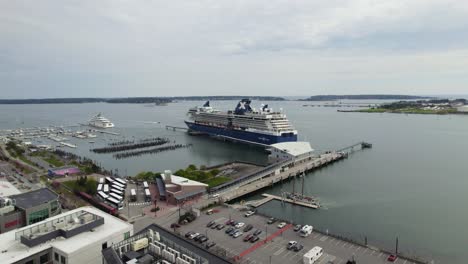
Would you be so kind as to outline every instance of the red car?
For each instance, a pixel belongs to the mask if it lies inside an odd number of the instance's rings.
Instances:
[[[387,259],[387,261],[392,262],[396,261],[397,257],[398,256],[396,256],[392,254],[393,255],[389,255]]]
[[[245,237],[243,240],[245,242],[249,241],[253,235],[251,234],[249,234],[246,236]]]
[[[232,223],[236,222],[233,220],[229,220],[224,224],[228,225],[232,225]]]

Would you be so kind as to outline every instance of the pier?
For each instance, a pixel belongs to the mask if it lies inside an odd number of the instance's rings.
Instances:
[[[269,202],[273,200],[278,200],[283,202],[287,202],[296,205],[298,205],[310,208],[317,209],[319,208],[319,206],[315,204],[294,200],[283,197],[265,193],[261,195],[266,197],[262,199],[248,204],[254,207],[260,207],[260,206]]]
[[[323,154],[318,155],[312,154],[306,154],[298,156],[292,159],[284,160],[268,166],[260,170],[215,187],[211,189],[210,194],[219,194],[221,200],[226,202],[243,196],[261,189],[266,188],[283,181],[291,179],[297,176],[301,176],[308,172],[328,165],[340,160],[347,158],[349,154],[359,149],[364,149],[372,147],[372,144],[364,142],[360,142],[337,151],[329,151]]]

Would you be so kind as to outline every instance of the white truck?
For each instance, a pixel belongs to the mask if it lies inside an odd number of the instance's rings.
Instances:
[[[313,248],[303,255],[303,264],[314,264],[323,254],[323,249],[320,247],[317,246]]]
[[[313,231],[313,227],[310,225],[304,225],[301,229],[299,233],[301,237],[305,237],[309,236],[312,232]]]

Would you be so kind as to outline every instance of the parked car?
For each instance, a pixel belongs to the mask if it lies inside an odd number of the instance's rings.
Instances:
[[[397,256],[392,254],[388,256],[387,261],[391,262],[395,262],[397,258]]]
[[[243,240],[245,242],[249,241],[253,235],[251,234],[249,234],[245,236]]]
[[[231,222],[231,226],[235,226],[240,222],[236,221],[232,221],[234,222]]]
[[[213,210],[211,209],[210,209],[206,211],[206,214],[209,215],[213,214]]]
[[[281,222],[280,225],[279,223],[277,227],[280,229],[285,227],[286,225],[286,223],[285,222]]]
[[[255,211],[247,211],[244,216],[247,217],[249,217],[253,215],[254,213],[255,215]]]
[[[267,222],[267,224],[272,224],[277,221],[276,220],[276,219],[272,217],[273,218],[270,218]]]
[[[216,224],[211,225],[210,229],[211,228],[212,229],[216,229],[218,225],[219,224],[214,223]]]
[[[190,235],[189,238],[192,239],[193,239],[200,235],[199,233],[194,233]]]
[[[229,225],[233,225],[231,224],[235,221],[231,219],[231,220],[226,221],[226,223],[224,224]]]
[[[247,224],[243,230],[245,232],[247,232],[253,229],[253,226],[250,224],[248,224],[248,226]]]
[[[292,250],[298,243],[297,241],[289,241],[287,245],[287,249],[289,250]]]
[[[243,233],[243,232],[239,230],[233,234],[233,238],[236,238],[244,234]]]
[[[214,221],[210,221],[206,226],[208,227],[212,227],[211,226],[216,224],[217,223],[213,220]]]
[[[300,244],[296,244],[292,249],[296,252],[298,252],[304,248],[304,246]]]
[[[296,232],[300,230],[301,230],[302,226],[303,225],[298,224],[296,226],[295,224],[294,231]]]
[[[235,227],[238,228],[242,228],[245,224],[246,223],[240,222],[236,224]]]
[[[206,244],[206,248],[208,249],[216,245],[216,243],[212,241],[213,242],[210,242]]]
[[[262,230],[258,229],[252,234],[255,236],[257,236],[261,234],[262,232]]]
[[[198,241],[202,238],[206,236],[202,234],[197,235],[199,236],[194,237],[193,241],[194,239],[194,241]]]
[[[251,243],[253,243],[259,240],[259,237],[257,236],[253,236],[250,240]]]
[[[232,236],[233,234],[239,231],[239,230],[234,228],[233,230],[228,233],[228,235]]]
[[[218,224],[216,227],[217,230],[221,230],[226,226],[222,224]]]
[[[196,232],[190,231],[186,233],[185,236],[187,238],[188,238],[193,234]]]
[[[235,229],[232,227],[230,227],[226,229],[225,232],[227,234],[228,234],[233,230]]]
[[[209,238],[205,236],[204,236],[198,240],[198,242],[203,243],[209,240]]]

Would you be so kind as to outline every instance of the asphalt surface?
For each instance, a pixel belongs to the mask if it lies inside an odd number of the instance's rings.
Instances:
[[[364,247],[315,232],[305,238],[301,237],[291,228],[280,235],[251,252],[240,259],[240,263],[303,263],[303,255],[313,247],[318,246],[323,248],[324,253],[317,263],[320,264],[343,264],[353,257],[360,264],[372,264],[387,263],[388,254],[383,252],[366,247]],[[267,223],[268,218],[258,215],[254,215],[248,218],[244,217],[244,213],[233,209],[222,207],[218,207],[219,212],[209,215],[203,214],[193,222],[180,227],[178,231],[182,236],[189,231],[192,231],[207,235],[209,239],[208,242],[213,241],[218,245],[209,250],[230,258],[233,258],[255,245],[255,243],[245,242],[242,240],[246,235],[252,233],[257,229],[262,230],[259,242],[279,230],[277,226],[279,222],[269,225]],[[237,238],[234,238],[224,233],[227,227],[222,230],[211,229],[206,227],[207,223],[213,220],[219,223],[225,224],[230,218],[236,221],[240,221],[246,224],[252,224],[254,229]],[[299,253],[286,249],[287,243],[292,240],[296,241],[305,247]],[[392,263],[403,264],[411,264],[412,262],[402,259],[398,259]],[[167,219],[164,224],[166,226],[175,221],[175,219]]]

